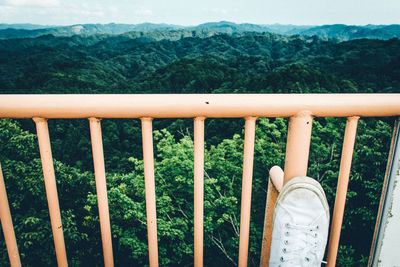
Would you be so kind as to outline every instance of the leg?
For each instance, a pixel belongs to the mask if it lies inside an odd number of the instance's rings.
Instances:
[[[320,266],[323,258],[327,241],[329,222],[329,209],[323,189],[318,182],[311,178],[307,177],[295,177],[282,187],[283,181],[283,172],[277,165],[270,169],[270,177],[279,194],[273,213],[272,226],[272,237],[269,262],[269,266]]]

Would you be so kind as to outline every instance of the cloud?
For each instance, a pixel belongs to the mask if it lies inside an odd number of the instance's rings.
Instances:
[[[204,8],[201,10],[208,12],[216,14],[224,14],[224,15],[228,13],[229,12],[225,9],[215,8]]]
[[[153,14],[152,10],[149,9],[144,7],[141,7],[136,10],[134,12],[135,15],[144,16],[151,16]]]
[[[115,13],[119,12],[119,8],[116,6],[108,6],[108,10],[111,12]]]
[[[58,0],[0,0],[0,5],[9,6],[19,6],[24,7],[28,6],[43,7],[56,7],[60,5],[60,1]]]

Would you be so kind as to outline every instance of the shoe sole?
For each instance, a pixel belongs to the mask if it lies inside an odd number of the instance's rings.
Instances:
[[[279,194],[276,202],[275,207],[280,203],[281,199],[282,199],[289,193],[295,189],[299,188],[303,188],[308,189],[314,192],[320,198],[321,202],[324,207],[328,220],[329,221],[330,214],[329,213],[329,206],[326,197],[325,193],[321,185],[317,181],[312,178],[305,176],[299,176],[293,178],[286,183]],[[273,220],[274,222],[275,220],[276,209],[274,207]]]

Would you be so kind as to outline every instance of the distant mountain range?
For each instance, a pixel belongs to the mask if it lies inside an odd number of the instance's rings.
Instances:
[[[117,24],[113,23],[107,24],[80,24],[68,26],[52,26],[28,24],[0,24],[0,39],[25,38],[32,38],[44,35],[64,36],[83,35],[85,36],[98,34],[123,34],[131,32],[132,35],[147,35],[156,36],[163,32],[164,38],[166,35],[174,37],[169,39],[175,39],[182,35],[182,37],[186,37],[192,33],[200,38],[202,34],[207,37],[219,33],[232,34],[250,32],[268,32],[285,35],[319,36],[323,38],[329,38],[344,41],[364,38],[386,40],[394,38],[400,38],[400,25],[377,25],[355,26],[339,24],[318,26],[292,25],[284,25],[278,24],[264,25],[244,23],[240,24],[225,21],[205,23],[195,26],[184,26],[168,24],[155,24],[151,23],[133,24]],[[162,37],[157,39],[164,39]]]

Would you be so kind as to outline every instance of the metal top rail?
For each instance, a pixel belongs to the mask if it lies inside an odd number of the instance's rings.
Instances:
[[[0,118],[30,118],[34,117],[53,118],[87,118],[91,117],[112,118],[139,118],[143,117],[160,118],[225,117],[290,117],[306,110],[316,117],[385,116],[394,116],[400,114],[400,94],[167,94],[118,94],[86,95],[0,95]]]

